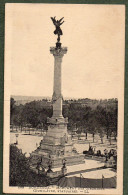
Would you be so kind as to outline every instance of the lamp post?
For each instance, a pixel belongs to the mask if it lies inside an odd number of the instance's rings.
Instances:
[[[16,145],[18,145],[18,138],[19,134],[15,134],[16,138]]]

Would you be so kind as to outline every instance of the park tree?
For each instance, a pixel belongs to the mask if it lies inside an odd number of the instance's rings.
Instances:
[[[14,121],[13,122],[14,118],[14,117],[16,105],[15,106],[16,100],[15,102],[14,98],[11,97],[10,100],[10,122],[12,126],[13,129]]]
[[[22,115],[23,108],[24,106],[20,104],[21,105],[16,106],[15,110],[14,121],[15,126],[16,124],[16,129],[18,127],[22,132],[22,129],[24,121]]]
[[[24,123],[28,124],[26,123],[28,123],[32,125],[32,127],[35,127],[35,129],[38,125],[39,124],[43,123],[45,128],[47,125],[47,117],[51,117],[52,115],[52,108],[46,107],[40,107],[42,106],[38,103],[40,102],[34,101],[26,104],[25,104],[22,112],[22,116]]]
[[[90,134],[91,132],[93,139],[93,143],[95,139],[95,135],[97,132],[98,126],[98,122],[97,122],[95,113],[93,110],[90,114],[90,116],[88,122],[88,128]]]
[[[29,187],[27,186],[36,187],[46,186],[48,185],[45,176],[39,175],[33,172],[30,167],[29,162],[29,158],[26,157],[25,154],[24,155],[20,149],[19,149],[14,145],[10,145],[10,164],[9,162],[10,169],[9,182],[10,186],[14,186],[25,187],[23,186]]]
[[[98,130],[98,134],[99,134],[101,140],[101,144],[105,143],[103,141],[103,139],[105,134],[105,130],[104,127],[99,126]]]
[[[12,128],[15,124],[17,130],[18,127],[22,129],[20,130],[22,130],[23,121],[22,112],[24,106],[20,104],[21,105],[16,105],[16,101],[12,98],[10,100],[10,123],[12,126]]]
[[[85,133],[85,137],[87,140],[88,133],[91,132],[91,123],[90,119],[92,115],[93,111],[91,107],[89,106],[88,106],[84,108],[83,111],[83,116],[81,122],[81,123],[83,127],[83,132]]]
[[[10,113],[12,116],[15,110],[15,106],[16,100],[15,102],[14,98],[11,98],[10,101]]]
[[[99,106],[97,106],[96,110],[96,114],[97,120],[99,124],[99,126],[105,128],[106,136],[107,134],[107,140],[112,133],[114,129],[115,132],[117,132],[117,107],[111,106],[110,105],[105,107]]]

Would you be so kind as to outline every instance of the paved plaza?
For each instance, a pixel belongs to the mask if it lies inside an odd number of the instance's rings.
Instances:
[[[87,159],[85,159],[85,164],[75,165],[71,166],[67,166],[67,177],[70,177],[74,176],[79,178],[81,173],[84,178],[90,178],[101,179],[103,174],[105,178],[108,178],[113,177],[117,174],[109,168],[105,169],[103,168],[104,164],[104,163],[99,161]],[[30,153],[36,149],[43,137],[38,135],[32,134],[34,135],[23,134],[25,133],[19,133],[18,139],[18,143],[17,147],[22,150],[23,153],[26,153],[26,157],[29,157]],[[74,146],[77,150],[78,152],[82,153],[84,149],[85,150],[88,150],[89,146],[89,140],[91,142],[91,134],[90,136],[89,134],[87,142],[85,139],[85,143],[79,144],[75,143]],[[103,144],[101,144],[92,143],[90,144],[96,146],[96,149],[101,149],[102,152],[106,147],[108,143],[101,145]],[[15,133],[10,133],[10,143],[12,144],[16,142],[16,138]],[[115,148],[117,144],[113,144],[112,143],[111,148]],[[57,171],[61,169],[60,168],[54,168],[53,171]],[[109,143],[108,147],[110,145]],[[97,138],[98,140],[98,135]]]

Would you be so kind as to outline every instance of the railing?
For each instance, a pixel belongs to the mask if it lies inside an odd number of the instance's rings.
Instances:
[[[114,176],[115,177],[105,178],[102,174],[101,178],[93,179],[89,178],[85,178],[81,176],[79,177],[74,176],[72,177],[64,177],[59,180],[57,184],[58,186],[63,187],[69,187],[73,188],[74,187],[89,188],[100,188],[98,189],[105,188],[116,188],[116,177]]]

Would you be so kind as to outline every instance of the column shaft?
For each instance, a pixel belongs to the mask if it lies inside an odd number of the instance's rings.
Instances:
[[[54,56],[54,82],[53,93],[54,91],[57,96],[59,95],[60,97],[61,93],[61,69],[62,57],[56,56]]]
[[[62,59],[65,53],[67,53],[67,48],[63,48],[59,49],[59,50],[53,47],[54,48],[50,48],[50,52],[53,54],[54,58],[54,76],[53,93],[52,99],[53,101],[53,117],[57,119],[58,118],[63,117],[62,114],[62,102],[61,85],[61,71]]]
[[[62,102],[61,87],[61,69],[62,57],[64,56],[54,56],[54,80],[53,95],[53,117],[59,118],[57,117],[62,117]]]

